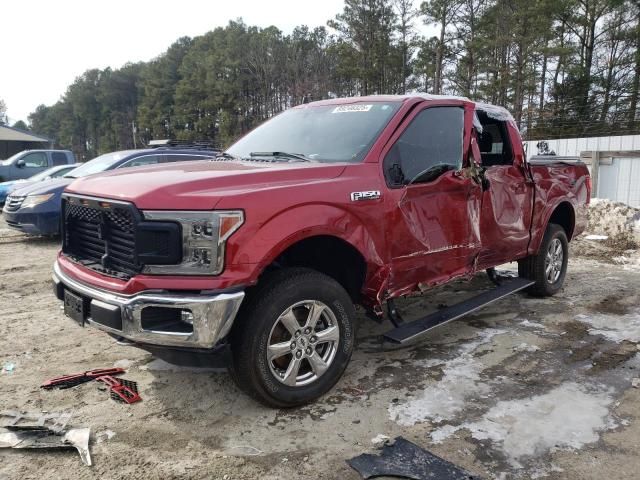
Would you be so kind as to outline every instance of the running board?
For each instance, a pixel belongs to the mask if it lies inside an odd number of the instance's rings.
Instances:
[[[509,295],[524,289],[534,284],[536,282],[523,278],[515,278],[512,280],[506,281],[492,290],[487,291],[460,303],[451,306],[428,315],[424,317],[401,325],[384,334],[385,339],[397,343],[404,344],[414,339],[436,327],[460,318]]]

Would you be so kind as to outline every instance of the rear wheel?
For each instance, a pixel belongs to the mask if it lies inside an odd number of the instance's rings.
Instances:
[[[563,228],[557,224],[550,223],[547,228],[538,254],[530,256],[518,262],[519,276],[530,279],[537,282],[526,290],[535,296],[550,296],[555,294],[562,288],[566,274],[569,254],[567,237]]]
[[[282,270],[262,279],[261,284],[252,292],[236,323],[232,337],[232,376],[240,388],[262,403],[277,407],[290,407],[305,404],[317,398],[331,389],[342,375],[351,357],[354,341],[353,321],[355,314],[351,299],[343,287],[330,277],[312,270],[295,268]]]

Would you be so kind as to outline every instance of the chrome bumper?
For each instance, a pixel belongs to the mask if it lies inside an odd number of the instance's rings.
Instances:
[[[53,280],[55,285],[62,284],[64,288],[85,298],[91,305],[101,309],[119,310],[122,330],[96,322],[90,315],[86,320],[89,324],[104,331],[124,338],[133,342],[172,347],[211,348],[228,334],[232,326],[244,296],[244,292],[224,293],[213,295],[202,295],[146,292],[128,296],[113,293],[92,287],[74,280],[64,273],[56,261],[54,265]],[[191,311],[193,331],[188,333],[147,329],[142,326],[142,311],[149,307],[159,307]]]

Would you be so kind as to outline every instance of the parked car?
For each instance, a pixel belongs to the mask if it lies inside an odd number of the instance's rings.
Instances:
[[[54,266],[55,293],[64,303],[65,313],[80,325],[88,324],[173,362],[212,362],[229,349],[231,376],[244,391],[269,406],[289,407],[309,402],[331,389],[347,367],[355,344],[355,304],[381,319],[385,308],[396,327],[386,334],[388,341],[408,342],[441,324],[523,288],[543,297],[560,291],[567,272],[568,242],[585,228],[591,180],[583,162],[526,161],[516,123],[505,109],[459,98],[412,95],[334,99],[302,105],[276,116],[246,135],[212,162],[163,165],[79,179],[69,186],[63,198],[64,215],[62,249]],[[468,278],[486,269],[498,287],[466,302],[402,324],[393,299],[459,278]],[[520,278],[507,279],[493,267],[518,260]]]
[[[72,152],[67,150],[25,150],[14,155],[8,159],[0,161],[0,182],[28,178],[49,168],[55,166],[71,164],[75,164],[75,158]]]
[[[34,183],[63,176],[79,166],[76,164],[72,164],[70,165],[63,165],[52,167],[32,176],[27,179],[14,180],[0,183],[0,205],[4,205],[7,195],[13,190],[17,188],[23,188],[33,184]]]
[[[208,159],[214,157],[217,152],[204,147],[198,148],[163,146],[163,147],[135,150],[130,150],[108,153],[83,164],[60,178],[53,179],[14,190],[7,197],[3,210],[6,223],[10,227],[31,235],[58,235],[60,226],[61,196],[63,191],[75,179],[100,173],[105,171],[145,165]]]

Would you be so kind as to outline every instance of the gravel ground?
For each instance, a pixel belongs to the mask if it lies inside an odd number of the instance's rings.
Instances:
[[[238,391],[226,372],[172,367],[135,348],[116,345],[107,335],[90,328],[81,329],[64,317],[50,287],[51,267],[58,247],[55,240],[22,237],[0,222],[0,408],[30,411],[73,411],[72,426],[90,426],[93,467],[82,466],[78,455],[70,451],[0,450],[0,479],[62,478],[195,479],[359,479],[344,461],[365,452],[376,452],[371,440],[379,434],[404,437],[483,478],[513,479],[636,479],[640,470],[640,389],[632,387],[633,378],[640,377],[640,270],[635,262],[611,262],[621,254],[608,246],[580,239],[575,248],[582,256],[571,258],[565,290],[551,299],[535,299],[519,293],[463,319],[442,327],[417,344],[387,351],[378,337],[390,324],[378,325],[360,316],[359,343],[346,375],[330,393],[312,405],[290,411],[263,408]],[[45,379],[67,373],[115,365],[127,367],[126,378],[137,381],[144,401],[130,406],[114,403],[93,383],[67,390],[43,391],[38,386]],[[398,303],[407,319],[443,304],[452,304],[490,286],[483,274],[468,282],[458,282]],[[638,253],[627,250],[625,255],[632,259]],[[12,373],[3,367],[14,364]]]

